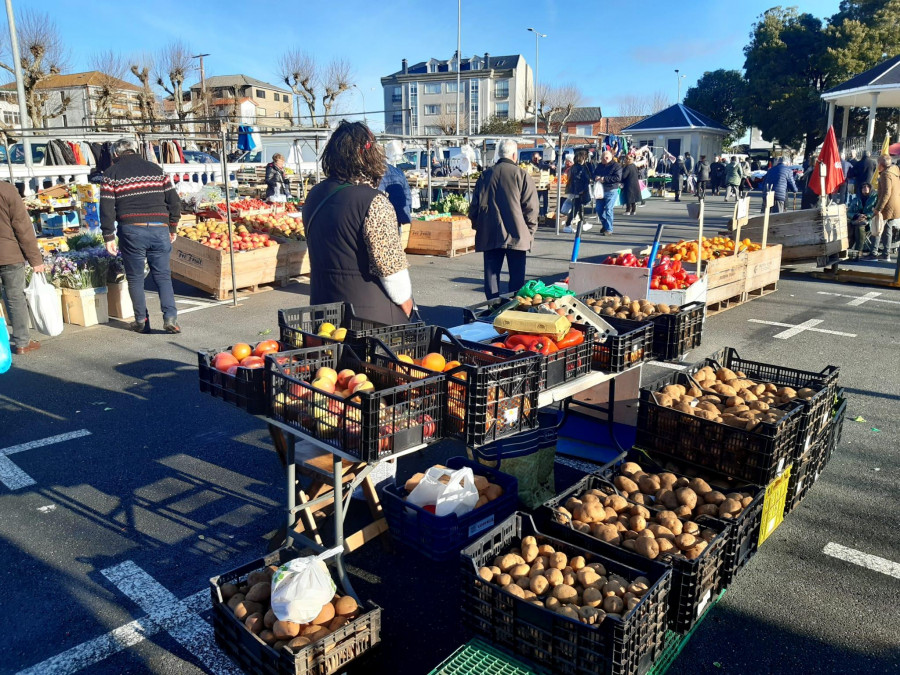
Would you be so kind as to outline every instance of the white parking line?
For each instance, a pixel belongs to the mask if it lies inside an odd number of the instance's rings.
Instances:
[[[201,306],[196,306],[185,309],[179,309],[178,312],[179,315],[211,308],[214,307],[231,304],[233,302],[230,300],[223,301],[219,301],[203,303],[190,303],[199,305]]]
[[[79,430],[0,449],[0,481],[10,489],[15,490],[35,484],[33,479],[10,460],[9,455],[90,435],[89,431],[85,429]]]
[[[684,370],[688,366],[685,364],[667,362],[651,361],[646,364],[664,368],[676,370]]]
[[[212,627],[197,614],[209,608],[209,590],[205,589],[180,601],[133,562],[128,561],[100,572],[149,615],[130,622],[104,635],[76,646],[43,662],[20,671],[17,675],[69,675],[90,667],[160,632],[167,632],[208,668],[213,673],[228,675],[240,675],[241,671],[215,646]]]
[[[788,339],[805,331],[810,331],[834,335],[850,337],[856,337],[856,334],[817,328],[814,327],[824,322],[820,319],[812,319],[800,324],[792,324],[772,321],[753,319],[748,319],[748,322],[789,328],[789,330],[783,331],[774,335],[773,338],[782,339]]]
[[[870,301],[893,304],[900,304],[900,301],[884,299],[879,297],[883,294],[879,292],[870,292],[862,296],[856,296],[843,294],[832,292],[827,292],[819,291],[818,294],[847,298],[852,299],[847,305],[857,306]]]
[[[824,547],[823,552],[827,555],[875,571],[900,579],[900,564],[874,555],[869,554],[831,542]]]

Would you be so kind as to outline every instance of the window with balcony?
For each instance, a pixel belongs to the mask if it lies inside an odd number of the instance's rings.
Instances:
[[[440,94],[442,90],[441,83],[426,83],[424,87],[424,94]]]
[[[424,114],[427,116],[441,115],[441,107],[438,103],[433,105],[424,105]]]
[[[505,99],[509,97],[509,80],[499,80],[495,82],[494,91],[494,98],[499,99]]]
[[[495,104],[495,116],[500,119],[509,119],[509,102],[499,102]]]

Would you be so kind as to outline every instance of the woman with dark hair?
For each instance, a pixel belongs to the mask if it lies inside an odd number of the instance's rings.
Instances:
[[[636,204],[641,198],[641,191],[639,181],[639,173],[633,157],[630,155],[626,158],[622,173],[622,200],[626,206],[625,215],[635,215]]]
[[[302,210],[310,259],[310,303],[317,304],[346,301],[352,303],[356,316],[389,325],[406,323],[413,309],[412,291],[407,261],[400,239],[396,214],[386,194],[376,189],[385,171],[385,155],[368,127],[361,123],[341,122],[327,143],[321,161],[326,180],[312,188]]]
[[[586,150],[578,150],[574,156],[574,164],[568,169],[567,198],[572,202],[572,207],[567,216],[564,233],[572,233],[571,223],[576,215],[582,222],[584,218],[583,205],[591,202],[591,172],[585,165],[589,155]],[[591,230],[591,225],[583,223],[582,230]]]

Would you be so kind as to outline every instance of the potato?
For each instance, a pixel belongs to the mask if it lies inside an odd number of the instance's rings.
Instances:
[[[622,599],[616,596],[611,596],[604,599],[602,606],[603,610],[609,613],[620,613],[624,608],[624,603]]]
[[[696,509],[696,515],[718,516],[719,512],[719,506],[715,504],[703,504]]]
[[[293,652],[296,652],[313,643],[308,637],[304,636],[300,636],[293,639],[287,643],[286,647]]]
[[[234,616],[240,621],[245,621],[250,615],[258,613],[262,614],[263,610],[263,606],[259,603],[244,600],[237,604],[237,605],[234,609]]]
[[[485,489],[483,495],[487,497],[489,501],[493,501],[503,495],[503,489],[498,485],[489,483]]]
[[[258,635],[265,627],[262,613],[257,612],[257,613],[252,614],[245,618],[244,623],[245,627],[251,632]]]
[[[520,556],[516,554],[507,554],[502,557],[499,566],[503,572],[507,572],[517,565],[525,562],[525,560]]]
[[[629,478],[624,476],[617,476],[614,480],[615,486],[621,491],[629,494],[633,492],[637,492],[639,489],[637,484]]]
[[[526,563],[531,564],[538,556],[538,548],[536,544],[532,543],[525,544],[523,541],[522,552],[522,557]]]
[[[678,500],[676,493],[669,489],[663,488],[656,493],[656,498],[657,502],[670,509],[676,508],[680,503]]]
[[[569,564],[572,569],[576,572],[582,569],[586,566],[586,559],[582,556],[575,556],[569,560]]]
[[[271,629],[273,633],[278,640],[290,640],[293,638],[298,636],[301,630],[301,625],[297,623],[277,620],[273,625]]]
[[[629,520],[629,525],[630,529],[637,533],[643,530],[647,527],[647,521],[644,517],[640,515],[632,516]]]
[[[271,581],[271,577],[266,570],[258,570],[249,573],[247,579],[247,585],[252,588],[255,585],[261,583],[267,583]]]
[[[741,502],[732,498],[726,498],[719,506],[718,514],[720,517],[726,514],[733,515],[739,513],[742,508]]]
[[[530,576],[521,576],[514,579],[514,584],[520,586],[524,590],[530,590]]]
[[[643,537],[641,537],[635,540],[635,551],[649,559],[655,559],[658,555],[660,551],[659,545],[655,539]]]
[[[724,382],[733,379],[738,379],[735,373],[729,369],[725,368],[720,368],[716,373],[716,378],[719,380]]]
[[[639,597],[643,596],[649,589],[648,584],[641,582],[633,582],[626,588],[627,592]]]
[[[735,397],[737,393],[733,387],[723,384],[717,384],[712,386],[712,390],[714,391],[722,397],[728,398]]]
[[[782,387],[776,390],[777,395],[783,398],[788,400],[792,400],[797,397],[797,392],[793,388],[787,387]]]
[[[564,553],[558,552],[550,555],[549,560],[549,568],[555,568],[561,570],[567,566],[567,557]]]
[[[686,533],[682,533],[681,535],[676,536],[674,542],[677,547],[682,550],[688,549],[694,546],[697,540],[695,536],[691,534]]]
[[[552,610],[556,610],[563,605],[554,597],[550,596],[544,600],[544,604],[546,608]]]
[[[330,603],[326,603],[322,608],[318,615],[314,618],[311,624],[316,625],[327,625],[334,617],[336,612],[334,606]]]
[[[546,577],[538,575],[531,578],[529,587],[531,591],[540,596],[546,594],[551,587],[550,583]]]
[[[341,628],[346,625],[350,623],[350,618],[343,616],[336,616],[328,625],[329,632],[333,632]]]
[[[512,595],[521,599],[525,599],[524,590],[518,584],[512,583],[503,588]]]
[[[584,504],[581,509],[581,516],[580,520],[587,523],[602,522],[608,517],[603,506],[599,501],[593,501]]]
[[[682,552],[687,559],[692,560],[698,558],[703,552],[707,546],[706,542],[701,540],[697,542],[694,546]]]
[[[220,592],[224,601],[227,603],[228,600],[236,594],[238,593],[238,585],[231,583],[224,583],[220,588]]]
[[[662,486],[659,478],[653,475],[645,474],[638,479],[638,487],[641,492],[647,494],[654,494],[660,490]]]
[[[539,545],[539,554],[543,556],[544,555],[549,555],[555,553],[555,549],[551,545],[547,544]]]
[[[255,584],[251,587],[246,596],[246,600],[259,603],[264,603],[269,600],[271,592],[271,583],[269,580]]]
[[[686,533],[694,535],[698,535],[700,530],[699,526],[696,522],[692,521],[687,521],[683,523],[683,533]]]
[[[661,526],[676,536],[682,533],[683,528],[681,520],[676,517],[658,520],[658,521]],[[659,533],[654,529],[655,536],[659,538]]]
[[[277,618],[273,611],[274,610],[269,609],[264,616],[264,623],[265,627],[271,629],[277,620]]]
[[[629,505],[626,499],[618,495],[608,495],[604,501],[604,506],[613,509],[617,514],[625,510]]]
[[[562,584],[553,588],[551,595],[563,604],[569,604],[575,602],[578,594],[574,587],[566,584]]]
[[[753,501],[753,497],[748,495],[747,497],[742,498],[741,502],[742,508],[746,508],[750,506],[750,505]]]
[[[725,495],[721,492],[716,490],[712,490],[704,495],[703,496],[705,503],[718,505],[722,503],[725,499]]]
[[[311,624],[301,631],[301,635],[307,638],[313,643],[328,635],[328,629],[324,626]]]
[[[234,613],[235,608],[244,600],[244,594],[240,593],[236,593],[230,598],[226,604]]]
[[[619,516],[615,509],[611,507],[604,507],[605,517],[602,522],[613,524],[617,522],[619,518]]]
[[[712,491],[712,489],[706,481],[700,478],[694,478],[690,481],[689,486],[698,496],[701,496]]]
[[[672,539],[662,538],[656,540],[657,546],[658,544],[660,554],[672,552],[673,551],[678,551]]]
[[[676,507],[674,511],[678,518],[687,518],[693,516],[693,510],[689,506],[685,505],[681,505]]]
[[[510,575],[506,573],[502,573],[494,578],[494,582],[501,586],[501,587],[505,587],[513,583],[513,579]]]
[[[526,563],[522,563],[511,568],[509,572],[508,572],[513,579],[518,579],[522,577],[527,577],[531,570],[530,566]]]
[[[631,478],[633,478],[633,474],[637,473],[642,471],[642,468],[637,463],[633,462],[625,462],[620,466],[619,471],[621,475]]]
[[[678,402],[673,405],[673,409],[688,415],[694,415],[694,408],[688,404],[682,402]]]
[[[605,596],[602,594],[601,590],[594,587],[591,587],[584,590],[582,601],[585,606],[596,608],[601,605]]]
[[[563,584],[564,580],[563,574],[560,569],[554,568],[550,568],[545,572],[544,577],[549,581],[550,586],[555,587]]]
[[[696,506],[698,500],[697,495],[690,487],[684,487],[677,490],[676,494],[679,504],[685,505],[692,509]]]
[[[577,572],[577,582],[587,589],[597,583],[602,577],[597,574],[595,570],[588,568],[583,568]]]
[[[606,614],[601,610],[588,606],[583,606],[577,610],[582,620],[589,625],[595,625],[602,621]]]

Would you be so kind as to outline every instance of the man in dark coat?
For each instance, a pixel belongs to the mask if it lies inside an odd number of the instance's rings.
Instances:
[[[710,178],[710,168],[705,155],[701,155],[699,160],[695,168],[695,173],[697,181],[697,193],[698,199],[702,200],[705,198],[705,194]]]
[[[855,168],[854,175],[857,185],[864,183],[868,183],[872,184],[877,168],[876,162],[870,156],[868,151],[864,151],[860,159]]]
[[[534,235],[538,225],[538,198],[535,185],[529,173],[516,165],[517,145],[513,139],[504,139],[498,146],[499,159],[495,165],[482,174],[475,186],[469,212],[469,217],[476,232],[475,239],[475,250],[483,252],[485,296],[490,300],[499,296],[499,279],[505,259],[509,274],[509,293],[516,293],[525,284],[526,254],[532,247]]]
[[[798,189],[793,177],[793,170],[784,161],[783,156],[774,167],[767,172],[763,180],[763,188],[764,192],[774,192],[775,209],[775,213],[784,213],[786,200],[788,190],[796,193]]]
[[[720,188],[724,185],[725,166],[721,159],[721,157],[717,156],[714,162],[710,166],[710,178],[712,194],[718,197]]]
[[[601,161],[594,173],[595,184],[600,183],[603,189],[603,197],[595,200],[595,209],[601,225],[601,235],[607,236],[613,233],[614,208],[618,202],[622,176],[622,166],[613,159],[612,151],[606,150],[601,154]]]
[[[678,156],[678,157],[671,167],[670,171],[672,178],[672,186],[675,193],[675,201],[680,202],[680,195],[682,191],[682,180],[687,177],[688,173],[682,156]]]

